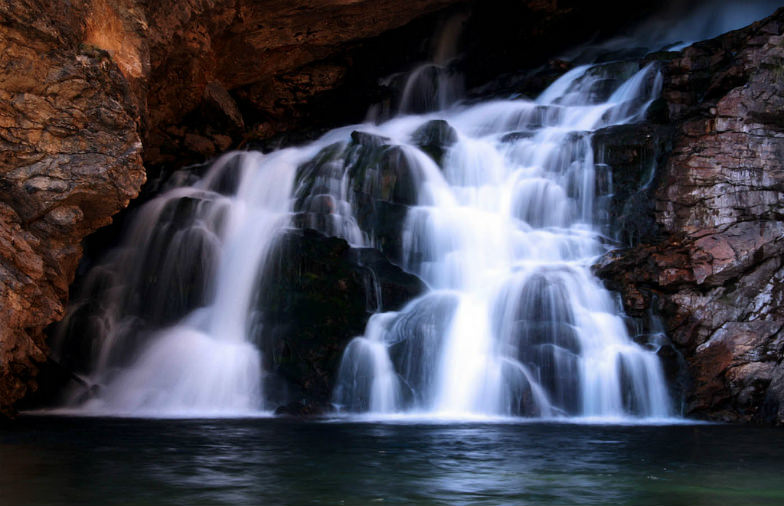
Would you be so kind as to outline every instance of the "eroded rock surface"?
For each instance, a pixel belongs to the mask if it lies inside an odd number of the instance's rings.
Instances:
[[[145,177],[141,155],[142,147],[138,130],[139,115],[136,100],[116,62],[108,53],[85,43],[85,20],[90,16],[87,2],[58,3],[25,1],[0,3],[0,412],[10,414],[10,406],[34,387],[38,366],[46,360],[44,327],[63,316],[65,298],[81,254],[81,239],[111,221],[111,216],[136,196]]]
[[[784,285],[784,125],[784,9],[752,26],[688,48],[666,61],[664,95],[675,130],[673,149],[653,189],[655,221],[661,232],[661,238],[642,237],[645,243],[631,249],[609,253],[597,267],[597,272],[622,292],[627,311],[640,315],[653,306],[664,318],[669,335],[685,354],[692,374],[692,384],[687,400],[687,411],[693,415],[722,420],[784,423],[784,363]]]
[[[547,61],[540,48],[563,48],[591,33],[621,25],[641,6],[627,2],[513,2],[516,16],[504,16],[514,29],[499,29],[496,6],[468,0],[377,0],[331,1],[169,0],[150,2],[140,0],[18,0],[0,3],[0,412],[10,414],[14,402],[34,389],[37,366],[47,359],[43,328],[60,317],[81,251],[81,241],[137,195],[145,177],[142,158],[152,170],[198,161],[253,139],[265,139],[336,111],[355,122],[375,96],[356,96],[362,85],[425,56],[420,36],[433,34],[436,15],[465,4],[478,5],[474,36],[465,67],[475,79],[486,79],[499,72]],[[690,411],[706,416],[746,420],[784,420],[784,374],[780,328],[782,297],[781,223],[784,54],[781,12],[767,21],[662,58],[667,82],[663,94],[674,131],[672,156],[653,181],[650,191],[628,190],[641,206],[621,196],[613,204],[626,241],[644,241],[645,245],[607,257],[599,270],[622,290],[629,311],[643,312],[654,306],[664,315],[672,337],[686,354],[696,380],[690,399]],[[619,167],[625,155],[633,163],[669,144],[669,132],[638,150],[619,136],[610,139]],[[655,207],[655,220],[642,223],[624,211],[642,208]],[[538,89],[563,70],[559,64],[531,87]],[[401,204],[382,208],[392,223],[400,216]],[[535,30],[519,30],[520,12]],[[615,7],[613,16],[603,15],[600,5]]]

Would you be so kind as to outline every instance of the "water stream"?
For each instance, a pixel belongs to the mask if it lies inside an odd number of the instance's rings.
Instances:
[[[496,101],[422,117],[405,117],[379,126],[375,132],[402,143],[421,189],[402,229],[404,267],[424,279],[432,289],[396,314],[379,314],[370,319],[366,333],[349,344],[340,370],[335,403],[347,411],[410,412],[457,416],[484,414],[538,416],[628,416],[665,417],[671,415],[671,405],[656,354],[630,340],[616,301],[590,273],[590,265],[606,248],[599,233],[605,189],[596,183],[609,177],[594,161],[590,133],[597,128],[638,121],[661,88],[661,76],[652,64],[621,80],[602,66],[576,68],[551,85],[536,101]],[[442,159],[443,170],[408,142],[425,119],[447,120],[440,128],[453,128],[454,143]]]
[[[397,313],[377,313],[370,318],[364,335],[348,344],[338,375],[333,400],[343,412],[406,413],[458,416],[491,415],[624,417],[667,417],[673,413],[655,348],[631,341],[616,299],[590,274],[590,266],[608,247],[600,232],[605,214],[603,204],[612,189],[607,166],[595,163],[590,132],[603,127],[640,121],[662,87],[657,66],[621,65],[580,66],[565,74],[535,100],[498,100],[335,130],[310,145],[264,155],[254,152],[228,153],[200,179],[178,185],[142,207],[122,247],[90,275],[86,284],[103,294],[90,324],[99,326],[100,341],[90,343],[87,379],[93,391],[76,393],[67,403],[84,413],[156,416],[235,415],[265,411],[262,362],[257,345],[265,327],[251,326],[253,299],[266,278],[265,258],[280,236],[296,224],[344,239],[354,246],[377,247],[428,284],[429,290]],[[379,243],[377,206],[382,203],[406,209],[393,246]],[[441,156],[423,145],[424,140],[437,141]]]

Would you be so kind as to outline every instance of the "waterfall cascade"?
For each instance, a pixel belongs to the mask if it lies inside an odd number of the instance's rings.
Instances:
[[[246,325],[258,272],[279,231],[289,223],[290,194],[299,157],[307,154],[285,150],[266,156],[254,152],[224,155],[197,183],[173,188],[142,207],[121,247],[111,253],[107,261],[90,272],[83,292],[93,295],[76,303],[59,331],[57,344],[86,335],[99,338],[80,347],[89,384],[94,385],[86,402],[84,392],[77,392],[67,403],[79,405],[86,412],[142,415],[215,414],[237,414],[258,411],[262,405],[261,388],[262,369],[258,350],[248,338]]]
[[[101,342],[88,344],[90,383],[102,386],[89,397],[70,400],[86,412],[137,414],[232,414],[263,410],[262,369],[257,335],[265,328],[250,324],[254,295],[265,281],[265,259],[277,238],[291,227],[312,228],[356,246],[375,246],[431,288],[397,312],[377,313],[370,318],[364,335],[352,340],[345,351],[334,391],[334,404],[346,412],[562,416],[669,416],[670,402],[655,351],[630,340],[617,301],[590,273],[590,264],[608,248],[600,232],[604,217],[604,202],[612,190],[608,167],[594,162],[590,132],[601,127],[639,121],[662,87],[657,66],[607,65],[576,67],[554,83],[536,100],[499,100],[335,130],[309,146],[282,150],[268,155],[250,152],[225,154],[198,182],[178,186],[143,206],[123,247],[88,277],[89,292],[100,293],[101,308],[88,324],[99,327]],[[402,211],[400,223],[380,224],[382,204]],[[65,334],[81,331],[65,324]]]
[[[621,81],[608,73],[608,66],[577,67],[552,84],[536,101],[496,101],[422,117],[404,117],[380,126],[376,132],[400,141],[420,176],[421,190],[402,227],[402,261],[406,269],[422,277],[432,289],[399,312],[374,315],[364,335],[350,342],[341,366],[334,401],[347,411],[410,412],[456,416],[479,414],[539,416],[571,415],[668,417],[670,402],[656,354],[630,339],[616,301],[589,272],[592,261],[606,249],[599,232],[603,214],[603,201],[611,190],[611,176],[604,165],[594,163],[591,130],[640,120],[661,87],[661,76],[652,64]],[[455,141],[441,159],[442,169],[407,142],[425,119],[445,120]]]

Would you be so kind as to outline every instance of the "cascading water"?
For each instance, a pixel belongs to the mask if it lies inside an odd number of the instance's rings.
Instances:
[[[85,403],[83,392],[69,401],[87,412],[144,415],[208,414],[212,415],[249,413],[261,409],[262,372],[259,352],[247,336],[247,319],[260,268],[279,231],[289,223],[290,196],[296,166],[307,153],[285,150],[266,156],[256,153],[229,153],[216,162],[202,180],[191,186],[177,187],[143,206],[124,244],[105,263],[92,271],[84,291],[101,297],[84,300],[71,312],[60,332],[60,340],[81,332],[100,337],[100,341],[88,344],[88,384],[100,386]],[[98,326],[98,332],[69,326],[73,319],[77,325],[86,325],[78,317],[82,309],[90,314],[86,326]]]
[[[377,313],[370,318],[364,336],[352,340],[345,350],[334,391],[334,404],[347,412],[560,416],[668,416],[670,403],[656,354],[629,339],[616,299],[590,274],[590,264],[607,249],[601,235],[602,198],[610,190],[596,181],[609,178],[593,160],[591,130],[641,120],[662,82],[656,66],[611,65],[575,67],[534,100],[500,100],[423,115],[402,116],[380,125],[369,124],[334,130],[311,145],[263,155],[251,152],[225,154],[196,184],[178,186],[143,206],[123,247],[88,277],[86,293],[100,294],[77,307],[62,327],[64,335],[97,334],[101,340],[81,345],[91,359],[82,368],[93,388],[69,401],[86,412],[152,415],[236,414],[264,410],[261,343],[265,329],[253,317],[254,295],[266,281],[266,257],[282,235],[292,227],[311,228],[357,247],[375,247],[429,284],[430,289],[398,312]],[[86,307],[91,315],[86,322],[77,315]]]
[[[334,396],[335,404],[349,412],[409,412],[463,416],[477,414],[541,416],[565,415],[666,417],[670,414],[670,403],[657,355],[630,339],[616,301],[589,272],[592,261],[605,250],[599,230],[600,200],[590,134],[597,128],[639,121],[661,88],[661,76],[652,64],[619,83],[602,66],[574,68],[551,86],[535,101],[496,101],[425,117],[405,117],[379,126],[376,133],[388,136],[403,145],[422,181],[416,204],[410,207],[402,231],[402,264],[425,280],[432,290],[397,313],[380,314],[370,319],[365,335],[348,344]],[[442,158],[443,171],[409,143],[423,121],[438,119],[454,140]]]
[[[400,90],[394,104],[376,104],[368,110],[367,121],[376,121],[402,114],[415,114],[445,109],[459,100],[464,94],[464,76],[456,70],[454,65],[458,59],[458,43],[462,30],[462,26],[468,18],[467,13],[456,13],[444,21],[438,30],[438,35],[432,40],[436,43],[432,49],[431,60],[420,64],[408,72],[394,74],[383,80],[384,85]]]

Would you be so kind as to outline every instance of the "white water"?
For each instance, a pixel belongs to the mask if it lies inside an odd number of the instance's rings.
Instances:
[[[590,132],[602,127],[640,121],[662,84],[656,68],[648,67],[606,89],[609,75],[602,67],[579,66],[564,75],[534,101],[497,100],[468,107],[452,106],[462,93],[462,78],[451,68],[464,16],[457,15],[445,23],[431,62],[393,78],[403,79],[400,100],[387,113],[438,112],[398,117],[381,125],[366,124],[334,130],[312,145],[269,154],[239,153],[226,154],[197,182],[176,187],[142,207],[121,248],[87,277],[85,293],[94,294],[72,308],[60,339],[97,335],[99,339],[80,345],[89,392],[75,392],[67,412],[130,416],[245,416],[275,407],[264,405],[262,358],[256,344],[265,329],[251,326],[254,293],[266,282],[262,266],[280,234],[295,224],[345,239],[353,246],[381,246],[375,225],[357,212],[363,207],[362,191],[378,197],[379,178],[352,175],[352,130],[385,136],[395,151],[397,169],[405,168],[416,190],[401,230],[402,251],[385,251],[428,283],[430,290],[398,312],[372,315],[364,334],[348,343],[333,398],[340,409],[368,420],[520,420],[519,415],[544,420],[567,418],[588,423],[670,423],[671,408],[654,344],[638,345],[628,335],[617,301],[590,273],[590,264],[607,249],[599,232],[608,189],[606,167],[594,163]],[[690,16],[673,2],[671,17],[644,23],[630,36],[602,43],[601,51],[643,46],[654,49],[678,42],[703,39],[741,26],[773,11],[775,1],[702,3]],[[458,136],[439,166],[411,142],[414,131],[433,118],[447,120]],[[293,182],[300,166],[330,144],[344,151],[319,173],[311,187]]]
[[[110,285],[104,311],[100,316],[102,342],[95,343],[96,365],[86,382],[99,388],[87,402],[71,399],[83,412],[106,415],[161,416],[222,416],[255,413],[262,408],[262,370],[259,352],[246,333],[252,295],[261,279],[259,270],[279,231],[290,223],[290,199],[296,167],[309,152],[285,150],[266,156],[256,153],[230,153],[219,159],[199,183],[167,192],[144,206],[123,246],[105,266],[97,268],[89,283]],[[191,290],[202,291],[205,305],[170,325],[151,332],[139,330],[139,319],[148,318],[148,323],[164,322]],[[236,180],[238,191],[227,196],[218,192],[221,181]]]
[[[433,290],[397,313],[378,315],[370,320],[365,335],[351,342],[343,359],[334,401],[349,412],[411,413],[460,418],[490,415],[621,417],[632,415],[662,419],[672,411],[657,355],[630,340],[616,301],[590,273],[590,264],[605,250],[598,231],[596,173],[589,133],[599,127],[638,121],[661,88],[661,77],[653,66],[646,67],[616,87],[609,97],[597,98],[597,87],[605,77],[600,69],[585,66],[566,74],[534,101],[496,101],[418,118],[406,117],[378,126],[376,132],[404,145],[426,118],[444,118],[457,130],[458,140],[445,156],[443,172],[432,170],[431,160],[412,157],[430,192],[420,192],[418,205],[409,210],[403,232],[404,268],[421,276]]]
[[[399,312],[372,315],[364,336],[354,339],[344,352],[334,402],[345,411],[468,419],[506,416],[622,418],[631,415],[655,419],[670,416],[670,403],[656,354],[631,341],[615,300],[590,273],[590,264],[607,248],[601,244],[596,174],[589,132],[603,126],[638,121],[658,92],[662,82],[655,67],[643,68],[603,98],[596,89],[607,77],[603,68],[581,67],[560,78],[534,102],[501,100],[419,116],[404,116],[380,125],[364,125],[335,130],[307,147],[286,149],[272,154],[234,153],[222,157],[198,183],[173,189],[144,206],[122,248],[89,278],[91,284],[108,286],[97,319],[102,342],[94,344],[94,366],[87,381],[98,389],[70,400],[82,413],[142,416],[212,416],[245,415],[274,407],[264,405],[262,358],[255,343],[265,329],[250,329],[253,297],[264,280],[263,264],[278,235],[291,227],[294,207],[301,224],[345,239],[354,246],[376,245],[376,232],[356,219],[362,192],[380,192],[377,180],[352,173],[351,131],[358,129],[385,137],[394,167],[407,169],[416,195],[401,229],[402,266],[425,280],[431,289]],[[431,119],[447,119],[458,139],[444,156],[442,169],[412,142],[412,133]],[[313,176],[312,186],[294,183],[299,167],[328,145],[343,152]]]
[[[616,299],[590,274],[590,266],[606,249],[600,237],[600,200],[590,132],[601,127],[638,121],[661,88],[661,77],[653,65],[616,82],[614,89],[601,91],[611,77],[606,68],[584,66],[565,74],[535,101],[500,100],[423,115],[403,116],[378,126],[370,124],[334,130],[312,145],[270,153],[234,153],[224,156],[195,184],[177,187],[144,206],[124,244],[105,265],[95,269],[88,284],[106,287],[90,324],[100,327],[101,342],[93,343],[93,365],[87,382],[97,388],[70,401],[84,413],[144,416],[209,416],[244,415],[275,407],[264,405],[262,358],[256,345],[265,329],[251,328],[254,295],[265,282],[262,266],[280,234],[296,224],[346,239],[353,246],[376,246],[377,233],[359,213],[366,195],[383,200],[383,170],[390,169],[411,180],[411,200],[401,232],[399,257],[403,268],[421,277],[431,289],[399,312],[372,315],[364,335],[353,340],[345,351],[334,396],[336,404],[346,411],[379,414],[402,413],[441,417],[475,418],[522,415],[547,418],[567,415],[611,419],[632,415],[657,419],[670,416],[670,402],[656,354],[629,339]],[[412,141],[413,132],[432,119],[446,119],[458,138],[439,166]],[[350,141],[354,129],[385,137],[382,159],[363,169],[356,158],[368,149]],[[307,179],[299,171],[324,148],[338,152]]]

